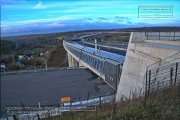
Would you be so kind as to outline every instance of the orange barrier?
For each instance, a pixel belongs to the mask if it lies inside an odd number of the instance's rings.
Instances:
[[[71,98],[69,97],[63,97],[65,98],[61,98],[61,102],[67,102],[71,101]]]

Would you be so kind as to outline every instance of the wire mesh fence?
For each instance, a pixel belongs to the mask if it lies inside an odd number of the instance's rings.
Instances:
[[[12,106],[7,106],[7,108],[13,108],[14,110],[10,109],[6,110],[6,114],[1,114],[1,120],[5,120],[24,119],[32,119],[37,120],[41,118],[47,118],[52,116],[61,115],[68,112],[77,111],[96,111],[96,107],[101,108],[101,106],[106,104],[110,104],[114,103],[115,99],[115,95],[113,94],[105,94],[107,95],[102,95],[89,97],[85,98],[80,98],[76,100],[72,100],[68,102],[63,102],[65,103],[60,102],[57,104],[52,104],[42,105],[39,103],[36,105],[27,106],[22,103],[18,106],[14,105],[16,106],[10,105]],[[14,108],[18,108],[16,111]]]
[[[53,68],[53,67],[45,69],[36,69],[36,68],[31,70],[27,70],[13,71],[5,72],[7,71],[1,72],[1,75],[10,75],[25,74],[29,74],[41,72],[57,71],[60,70],[58,71],[64,70],[79,69],[84,69],[84,67],[79,66],[75,67],[77,66],[73,67],[61,67]]]
[[[168,64],[162,66],[149,69],[146,72],[146,82],[145,91],[145,95],[148,95],[153,93],[157,93],[168,87],[178,85],[176,84],[180,83],[180,62],[177,62]]]

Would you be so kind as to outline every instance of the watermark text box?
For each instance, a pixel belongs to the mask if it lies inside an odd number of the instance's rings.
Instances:
[[[159,18],[163,19],[174,18],[173,15],[173,10],[174,6],[172,5],[142,5],[138,6],[138,18],[142,19],[146,19]]]

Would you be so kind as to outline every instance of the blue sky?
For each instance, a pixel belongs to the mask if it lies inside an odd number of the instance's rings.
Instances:
[[[75,30],[94,29],[102,29],[121,28],[134,27],[155,26],[180,26],[180,2],[177,0],[172,1],[168,0],[161,0],[157,1],[153,0],[109,0],[53,0],[0,0],[1,8],[1,35],[3,36],[25,34],[30,34],[45,33],[67,31]],[[138,5],[172,5],[174,6],[173,10],[173,14],[174,18],[168,19],[159,19],[155,18],[143,19],[138,18]]]

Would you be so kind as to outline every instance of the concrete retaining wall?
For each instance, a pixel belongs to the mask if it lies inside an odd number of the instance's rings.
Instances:
[[[131,98],[134,96],[136,96],[144,92],[145,82],[145,75],[147,66],[148,66],[156,62],[160,61],[165,58],[172,55],[177,53],[180,52],[180,51],[175,49],[171,49],[146,45],[144,44],[138,44],[138,42],[141,42],[145,40],[146,38],[144,32],[138,32],[134,33],[131,33],[131,34],[126,55],[125,62],[124,62],[122,74],[120,80],[120,85],[119,83],[116,99],[116,101],[119,101],[122,97],[125,98]]]
[[[156,43],[163,44],[173,45],[177,45],[180,46],[180,41],[176,41],[162,40],[144,40],[144,42]]]

